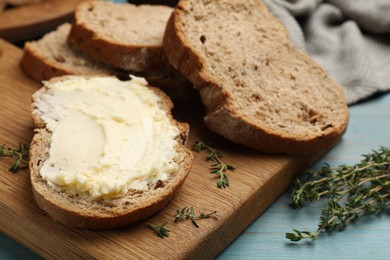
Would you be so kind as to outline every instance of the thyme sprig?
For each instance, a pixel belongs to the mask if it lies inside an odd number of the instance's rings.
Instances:
[[[193,224],[198,228],[200,227],[196,221],[197,220],[206,218],[210,218],[213,215],[217,213],[217,211],[215,211],[208,213],[204,213],[199,210],[199,214],[197,216],[193,207],[184,207],[184,208],[180,210],[178,209],[176,210],[176,214],[174,215],[175,219],[175,222],[177,222],[183,219],[190,219]]]
[[[206,160],[209,161],[215,162],[215,164],[212,164],[210,168],[210,173],[218,176],[218,179],[217,184],[218,188],[225,188],[229,187],[229,179],[226,173],[228,170],[231,171],[235,171],[236,169],[231,165],[226,164],[222,161],[222,157],[223,157],[221,152],[211,147],[211,146],[210,142],[204,141],[196,141],[192,148],[192,150],[197,151],[195,152],[206,151],[207,153]]]
[[[157,236],[161,237],[159,238],[169,237],[169,234],[170,230],[166,229],[165,226],[167,223],[168,222],[164,222],[164,223],[160,225],[156,225],[152,223],[149,223],[145,226],[153,230]]]
[[[29,148],[27,145],[23,144],[20,143],[18,148],[14,149],[8,147],[4,144],[0,146],[0,157],[13,157],[16,159],[14,164],[11,165],[9,169],[12,173],[16,173],[20,168],[22,161],[28,159],[29,152]]]
[[[362,156],[364,157],[360,162],[353,166],[343,165],[332,168],[327,164],[319,170],[313,171],[307,171],[295,181],[292,196],[292,208],[302,208],[309,203],[325,197],[329,199],[327,204],[322,211],[318,228],[315,232],[305,231],[301,231],[294,229],[292,233],[286,233],[286,238],[296,242],[302,239],[308,239],[315,240],[320,234],[326,230],[344,230],[349,223],[358,220],[362,215],[369,214],[377,214],[390,209],[390,148],[381,147],[381,148],[369,154]]]

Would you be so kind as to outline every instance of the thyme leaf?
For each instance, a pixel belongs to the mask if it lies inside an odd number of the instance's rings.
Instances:
[[[13,149],[9,147],[8,147],[4,144],[0,146],[0,157],[14,157],[15,159],[15,163],[11,165],[9,169],[12,173],[16,173],[20,168],[21,164],[23,161],[28,159],[29,152],[29,148],[27,145],[23,144],[20,143],[18,148]]]
[[[155,234],[161,238],[168,237],[169,237],[169,234],[170,230],[166,229],[165,226],[167,223],[168,222],[164,222],[164,223],[160,225],[156,225],[152,223],[149,223],[145,226],[147,227],[155,232]]]
[[[218,188],[225,188],[229,187],[229,179],[226,173],[228,171],[235,171],[236,169],[231,165],[226,164],[222,161],[222,157],[223,157],[221,152],[211,147],[211,143],[207,141],[196,141],[192,148],[192,150],[197,151],[195,152],[206,151],[207,153],[206,160],[209,161],[216,162],[210,166],[210,173],[218,176],[217,184]]]

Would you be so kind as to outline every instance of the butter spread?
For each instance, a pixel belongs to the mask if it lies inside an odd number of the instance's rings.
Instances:
[[[166,114],[158,105],[159,97],[151,90],[146,87],[147,83],[143,78],[132,77],[132,81],[120,81],[112,77],[99,77],[83,78],[74,76],[62,81],[46,84],[48,89],[36,102],[37,111],[46,124],[47,129],[52,132],[48,158],[44,163],[39,173],[51,186],[62,187],[71,192],[80,194],[87,193],[96,198],[108,198],[124,196],[130,189],[141,190],[148,190],[148,184],[166,180],[170,175],[178,170],[175,161],[177,154],[175,150],[175,138],[179,133],[178,127],[173,126]]]

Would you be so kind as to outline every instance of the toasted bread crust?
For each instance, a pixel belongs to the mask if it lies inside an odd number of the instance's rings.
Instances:
[[[336,110],[340,115],[336,121],[328,117],[330,127],[326,128],[322,131],[317,131],[310,134],[304,133],[291,133],[282,129],[271,128],[261,122],[255,122],[233,104],[239,100],[228,88],[223,78],[216,78],[211,68],[212,63],[212,53],[205,54],[201,52],[207,47],[197,47],[202,40],[186,31],[196,23],[202,23],[201,15],[192,20],[187,16],[194,16],[192,7],[197,6],[201,11],[211,7],[218,8],[221,1],[204,2],[200,1],[180,1],[169,19],[164,36],[163,47],[166,55],[171,64],[188,78],[200,93],[203,102],[207,109],[207,114],[204,119],[207,126],[213,131],[232,141],[258,150],[262,152],[295,155],[305,155],[328,149],[337,143],[346,130],[349,116],[344,94],[341,88],[327,75],[325,71],[305,54],[294,48],[288,40],[287,32],[282,23],[271,15],[264,4],[260,0],[256,0],[255,8],[248,12],[261,12],[266,19],[272,21],[274,30],[264,37],[275,37],[275,41],[282,41],[281,48],[285,51],[290,53],[291,59],[297,58],[317,76],[316,80],[320,81],[335,93],[337,101],[340,105]],[[214,34],[209,34],[208,37],[218,37],[218,24],[197,24],[195,28],[215,28]],[[264,77],[291,77],[288,75],[264,75]],[[240,66],[242,61],[236,60],[237,65],[230,63],[226,66]],[[244,76],[236,81],[240,82],[245,80]],[[289,102],[287,97],[279,102]],[[213,9],[215,15],[219,14],[218,10]],[[225,66],[223,61],[217,66]],[[195,33],[203,34],[200,29]],[[214,45],[214,52],[219,49]],[[274,86],[282,89],[285,86]],[[255,90],[247,88],[249,92]],[[242,30],[251,30],[244,27]],[[261,48],[260,41],[257,47]],[[223,47],[218,46],[221,52]],[[303,89],[307,86],[299,86]],[[329,115],[331,111],[325,111]],[[260,92],[261,88],[255,91]],[[224,21],[229,18],[224,19],[219,19]],[[245,39],[241,41],[246,43]]]
[[[180,133],[177,137],[177,142],[176,149],[180,156],[178,163],[179,167],[179,171],[171,176],[168,180],[157,184],[151,185],[149,190],[143,192],[135,191],[129,191],[127,195],[116,199],[109,199],[95,200],[91,197],[87,195],[73,195],[65,191],[57,190],[50,186],[42,178],[39,173],[40,169],[47,158],[50,145],[50,139],[52,134],[45,127],[45,123],[42,119],[39,114],[34,112],[35,106],[35,101],[46,89],[42,88],[33,95],[32,112],[33,121],[37,128],[30,147],[30,175],[34,197],[39,207],[49,214],[53,219],[67,226],[85,229],[110,229],[119,227],[137,222],[148,217],[162,209],[176,194],[184,182],[192,166],[192,152],[184,146],[188,135],[189,128],[188,124],[178,122],[173,119],[170,113],[173,105],[169,98],[161,91],[156,88],[151,88],[161,99],[160,108],[167,111],[172,123],[178,127]],[[64,76],[58,78],[54,78],[48,82],[62,80],[70,76]]]

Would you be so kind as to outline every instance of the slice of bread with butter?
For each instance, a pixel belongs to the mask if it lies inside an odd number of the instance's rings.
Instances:
[[[68,226],[89,229],[110,229],[134,223],[148,217],[164,207],[175,195],[185,180],[192,166],[192,153],[185,145],[189,129],[188,125],[174,120],[171,114],[172,102],[164,93],[156,88],[149,87],[144,79],[135,77],[128,81],[121,81],[111,76],[62,76],[44,82],[44,86],[33,95],[32,115],[36,128],[30,149],[30,168],[33,193],[38,205],[55,220]]]

